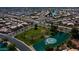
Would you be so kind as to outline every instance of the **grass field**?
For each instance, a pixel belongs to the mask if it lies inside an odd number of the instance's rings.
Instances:
[[[44,39],[44,36],[49,34],[48,29],[44,27],[38,27],[38,29],[36,30],[33,28],[29,30],[15,36],[16,38],[24,42],[29,45],[32,45],[38,42],[43,39]]]

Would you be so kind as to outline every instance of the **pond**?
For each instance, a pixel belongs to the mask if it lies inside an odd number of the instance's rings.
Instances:
[[[68,33],[60,32],[58,32],[55,36],[51,36],[46,39],[42,40],[41,40],[32,46],[38,51],[45,51],[46,50],[45,47],[48,46],[52,48],[53,48],[61,44],[66,41],[67,41],[70,36]]]

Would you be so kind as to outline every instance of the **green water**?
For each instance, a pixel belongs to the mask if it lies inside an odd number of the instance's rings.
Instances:
[[[0,48],[0,51],[8,51],[8,48],[4,47],[6,48]]]
[[[61,32],[58,32],[56,35],[51,37],[52,38],[54,38],[58,41],[54,44],[48,45],[47,46],[51,47],[55,47],[61,44],[66,41],[67,41],[70,36],[69,34]],[[32,46],[38,51],[45,51],[45,46],[46,48],[45,41],[46,40],[41,40],[43,41],[38,42]]]
[[[0,44],[0,51],[8,51],[7,45],[6,47],[2,47]]]

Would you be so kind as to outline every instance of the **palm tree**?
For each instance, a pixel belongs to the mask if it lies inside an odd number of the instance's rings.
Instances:
[[[58,26],[54,26],[52,22],[51,25],[50,32],[51,30],[51,35],[55,35],[57,32],[57,30]]]

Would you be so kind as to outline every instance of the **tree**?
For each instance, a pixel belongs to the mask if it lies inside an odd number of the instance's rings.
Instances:
[[[77,32],[79,32],[77,28],[72,28],[71,33],[72,38],[79,39],[79,33]]]
[[[46,51],[53,51],[55,49],[52,47],[49,46],[51,45],[46,45],[45,48]]]
[[[60,24],[58,25],[62,25],[62,21],[57,22]]]
[[[35,23],[34,29],[37,30],[38,28],[37,29],[38,25],[36,24]]]
[[[55,49],[53,48],[47,48],[46,51],[53,51]]]
[[[68,40],[67,47],[71,48],[75,48],[76,50],[76,46],[70,41],[69,42]]]
[[[9,50],[11,51],[15,51],[16,50],[15,45],[16,44],[12,43],[8,45]]]
[[[51,30],[51,35],[55,35],[57,32],[57,30],[58,26],[54,26],[52,22],[51,25],[50,32]]]
[[[3,41],[8,41],[8,39],[4,38]]]

